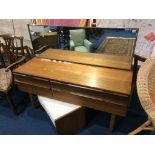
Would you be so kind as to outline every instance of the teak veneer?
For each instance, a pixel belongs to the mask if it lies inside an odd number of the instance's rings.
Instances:
[[[38,56],[40,58],[45,58],[53,60],[59,60],[67,62],[71,62],[80,64],[84,64],[93,66],[104,67],[112,68],[123,69],[129,70],[131,69],[132,61],[132,57],[130,56],[122,56],[112,55],[92,53],[83,53],[75,51],[64,50],[58,49],[49,49],[47,50]]]
[[[128,67],[129,71],[125,66],[125,70],[121,69],[102,67],[95,66],[89,65],[89,60],[94,58],[87,57],[87,54],[82,53],[84,58],[86,56],[86,63],[84,64],[81,54],[76,53],[75,57],[68,51],[64,51],[61,56],[59,50],[49,50],[48,52],[46,51],[37,58],[32,59],[26,63],[14,70],[14,75],[15,81],[18,85],[20,89],[29,93],[40,95],[67,102],[98,110],[106,112],[111,113],[110,130],[113,130],[116,115],[122,116],[126,116],[127,111],[130,100],[131,92],[132,88],[132,71]],[[109,62],[107,57],[107,67]],[[49,51],[52,53],[50,57]],[[96,59],[99,57],[95,55]],[[94,60],[90,63],[95,62]]]

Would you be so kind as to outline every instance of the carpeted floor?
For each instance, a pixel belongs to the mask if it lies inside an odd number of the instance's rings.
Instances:
[[[2,94],[0,94],[0,135],[53,135],[57,134],[56,130],[53,125],[45,111],[44,111],[39,107],[33,110],[30,103],[27,99],[27,95],[24,93],[17,90],[12,91],[13,100],[17,102],[21,102],[20,106],[18,110],[22,111],[19,116],[15,116],[12,112],[7,102],[2,98]],[[129,132],[137,127],[147,119],[146,115],[141,106],[138,100],[137,95],[135,90],[133,97],[133,98],[128,111],[127,117],[123,118],[124,117],[117,117],[116,122],[116,124],[113,132],[111,133],[108,129],[109,122],[110,116],[108,113],[106,113],[89,109],[87,109],[87,125],[76,134],[79,135],[125,135]],[[139,134],[155,134],[155,132],[149,131],[144,131]]]

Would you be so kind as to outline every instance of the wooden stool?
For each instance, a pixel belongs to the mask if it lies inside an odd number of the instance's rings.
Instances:
[[[74,134],[85,125],[85,111],[84,107],[81,107],[81,106],[68,103],[52,99],[46,97],[38,96],[39,101],[42,106],[45,110],[49,116],[52,122],[56,128],[59,135],[60,134]]]

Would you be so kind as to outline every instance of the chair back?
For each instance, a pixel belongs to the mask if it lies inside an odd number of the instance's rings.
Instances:
[[[32,58],[33,57],[33,53],[29,50],[27,46],[23,46],[23,42],[24,38],[22,36],[18,37],[19,36],[13,36],[6,34],[2,35],[0,35],[0,36],[3,40],[4,44],[4,51],[5,59],[7,60],[4,60],[9,62],[7,66],[17,61],[22,57],[20,56],[25,56],[27,59],[28,60]]]
[[[0,35],[0,36],[3,40],[5,46],[4,47],[4,51],[7,58],[10,63],[10,64],[18,60],[18,56],[20,55],[24,55],[23,41],[23,37],[12,36],[7,34],[3,34],[5,35]]]
[[[73,40],[76,47],[77,46],[83,46],[84,44],[84,39],[86,39],[86,37],[85,30],[83,29],[78,29],[74,30],[69,30],[70,34],[70,40]]]
[[[139,98],[142,106],[148,115],[151,119],[154,126],[155,128],[155,57],[151,58],[150,58],[145,61],[139,70],[137,77],[137,89]]]

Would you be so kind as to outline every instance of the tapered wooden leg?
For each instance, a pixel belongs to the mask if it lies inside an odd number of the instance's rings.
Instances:
[[[112,114],[111,113],[110,124],[109,130],[112,132],[115,124],[116,115]]]
[[[33,94],[29,93],[28,94],[33,108],[37,107],[35,105],[34,97],[33,99]]]
[[[10,95],[9,96],[9,92],[7,92],[5,93],[6,97],[6,98],[11,108],[15,115],[18,115],[16,108],[14,104]]]

